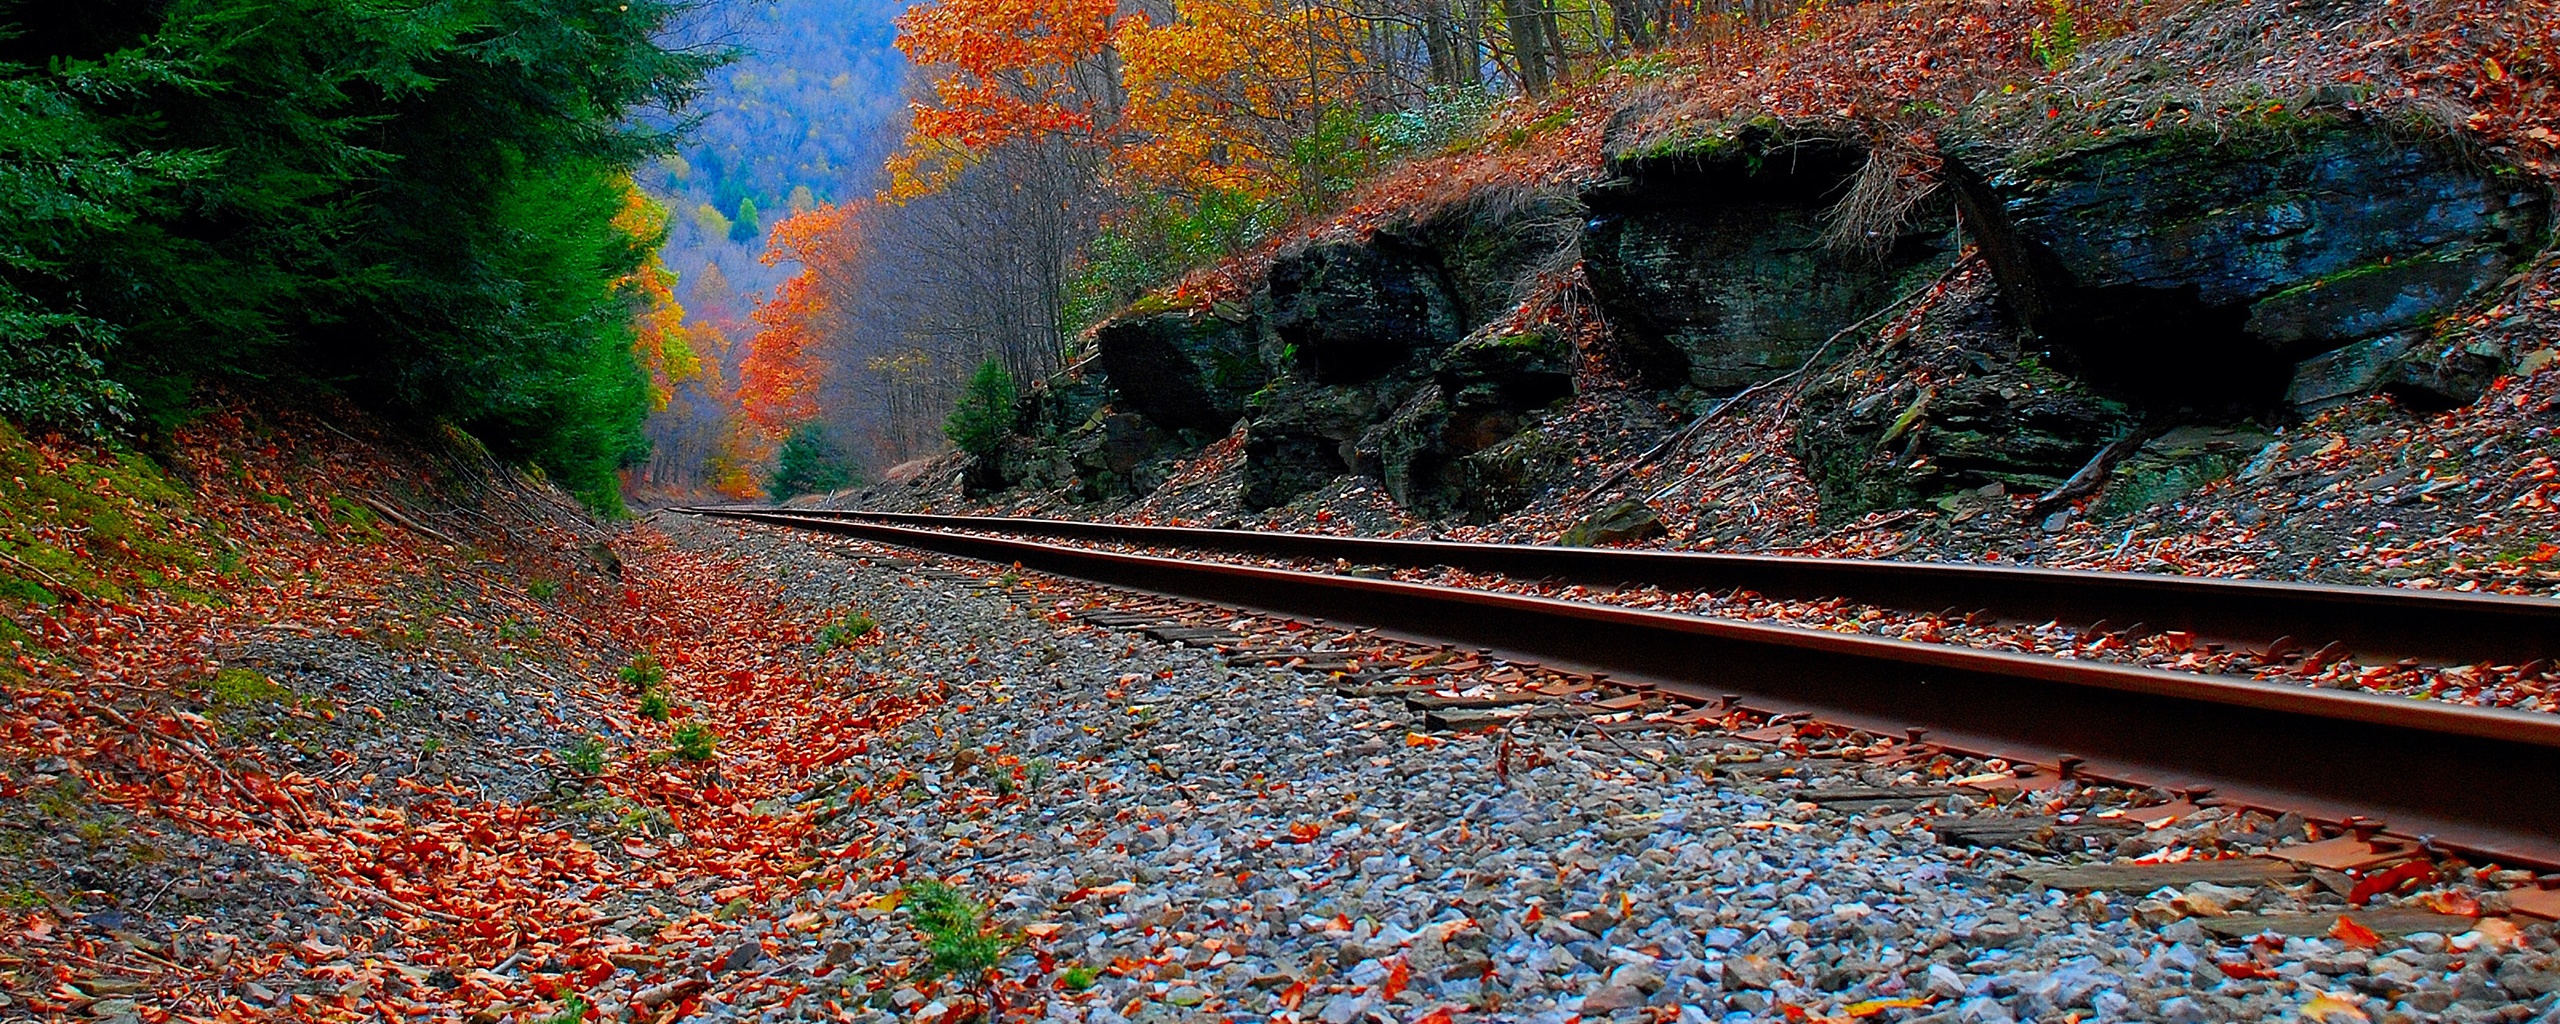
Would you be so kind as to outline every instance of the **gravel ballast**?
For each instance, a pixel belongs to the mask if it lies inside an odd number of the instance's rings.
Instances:
[[[1915,811],[1982,813],[1981,798],[1950,794],[1896,807],[1805,803],[1789,793],[1815,787],[1916,785],[1891,769],[1840,767],[1789,775],[1715,770],[1730,738],[1699,732],[1598,737],[1525,721],[1502,735],[1421,734],[1394,699],[1338,697],[1316,677],[1077,623],[1091,589],[985,566],[757,527],[663,515],[652,520],[681,546],[731,556],[775,578],[796,605],[864,609],[882,625],[879,641],[856,650],[867,686],[942,693],[941,703],[824,771],[803,798],[837,813],[828,828],[869,838],[847,878],[659,953],[707,982],[706,1020],[939,1019],[974,1007],[969,987],[921,978],[924,951],[909,911],[893,898],[905,880],[934,875],[982,903],[1020,945],[1000,965],[1010,1012],[1086,1024],[1264,1017],[1355,1022],[1645,1020],[2552,1020],[2560,975],[2548,926],[2496,918],[2461,934],[2221,938],[2204,926],[2236,914],[2346,911],[2318,882],[2187,886],[2165,893],[2063,893],[2010,876],[2040,859],[2011,850],[1941,845]],[[647,1011],[647,993],[605,992],[607,1005]]]

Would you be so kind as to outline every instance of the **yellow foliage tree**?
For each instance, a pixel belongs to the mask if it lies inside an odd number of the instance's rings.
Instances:
[[[650,380],[650,411],[664,411],[678,384],[701,377],[702,365],[684,325],[685,311],[673,293],[677,275],[664,265],[654,243],[646,262],[617,284],[635,305],[633,351],[636,360]],[[627,179],[622,183],[626,202],[614,221],[615,227],[636,240],[653,243],[664,236],[670,218],[667,208],[642,193]]]
[[[1259,198],[1285,190],[1294,180],[1290,147],[1316,127],[1329,91],[1344,92],[1361,72],[1361,25],[1339,8],[1293,0],[1184,0],[1171,20],[1161,26],[1137,17],[1124,22],[1116,39],[1128,99],[1118,160],[1127,173],[1146,183],[1192,190],[1226,190]]]

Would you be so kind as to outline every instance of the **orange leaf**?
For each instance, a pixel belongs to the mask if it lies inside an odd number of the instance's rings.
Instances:
[[[2301,1009],[2301,1019],[2319,1024],[2362,1024],[2370,1019],[2355,1003],[2324,993],[2312,999]]]
[[[1410,968],[1404,958],[1399,957],[1381,987],[1381,998],[1392,1001],[1397,998],[1410,982]]]
[[[2378,933],[2346,916],[2341,914],[2328,932],[2329,936],[2339,940],[2352,948],[2371,949],[2378,945],[2382,939]]]
[[[2479,917],[2482,913],[2480,905],[2476,899],[2464,893],[2442,890],[2427,893],[2420,897],[2420,902],[2435,912],[2454,916]]]

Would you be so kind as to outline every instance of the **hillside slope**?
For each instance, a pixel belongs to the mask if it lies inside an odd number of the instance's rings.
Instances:
[[[1607,539],[1701,549],[2024,561],[2069,566],[2553,592],[2554,346],[2560,343],[2560,292],[2549,247],[2560,98],[2550,93],[2548,4],[2340,2],[2080,6],[2075,27],[2041,4],[1928,0],[1822,12],[1612,74],[1485,130],[1481,140],[1390,173],[1337,215],[1170,289],[1097,328],[1081,370],[1030,390],[1001,453],[950,461],[837,503],[1552,541],[1588,521]]]

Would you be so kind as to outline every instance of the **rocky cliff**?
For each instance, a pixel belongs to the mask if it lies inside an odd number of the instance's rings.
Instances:
[[[1866,142],[1831,126],[1763,120],[1687,137],[1614,133],[1597,179],[1578,189],[1500,193],[1351,235],[1304,240],[1273,258],[1246,299],[1202,308],[1135,307],[1094,332],[1094,357],[1077,376],[1034,389],[1006,455],[972,474],[982,487],[1035,487],[1085,502],[1125,502],[1165,480],[1176,460],[1221,437],[1241,441],[1236,502],[1243,511],[1281,506],[1348,476],[1372,480],[1411,515],[1443,521],[1490,522],[1551,492],[1574,458],[1554,426],[1576,392],[1618,388],[1661,407],[1695,413],[1756,386],[1787,383],[1795,455],[1821,492],[1827,519],[1984,488],[2051,489],[2127,433],[2182,436],[2241,456],[2287,419],[2378,392],[2417,412],[2467,404],[2513,357],[2495,347],[2447,341],[2435,325],[2481,300],[2547,243],[2550,199],[2545,189],[2437,132],[2317,102],[2282,114],[2067,136],[2006,121],[2038,112],[1957,119],[1932,142],[1944,162],[1937,185],[1877,216]],[[1560,301],[1584,305],[1600,329],[1579,334],[1542,327],[1527,305]]]

